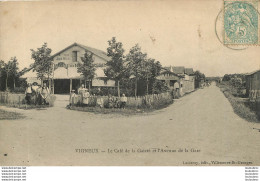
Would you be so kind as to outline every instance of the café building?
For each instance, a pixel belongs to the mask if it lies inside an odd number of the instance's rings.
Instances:
[[[78,65],[81,63],[81,59],[86,52],[92,53],[93,55],[94,62],[96,69],[94,78],[91,82],[91,87],[111,87],[111,88],[115,87],[115,81],[107,79],[104,73],[104,69],[106,68],[106,62],[110,59],[104,51],[76,43],[71,45],[52,55],[53,63],[53,73],[50,79],[50,83],[51,91],[55,94],[65,94],[70,93],[71,89],[77,90],[81,84],[85,84],[88,88],[88,83],[81,74],[77,72]],[[32,83],[36,78],[36,72],[29,72],[23,76],[28,82]],[[35,73],[35,77],[31,74]]]

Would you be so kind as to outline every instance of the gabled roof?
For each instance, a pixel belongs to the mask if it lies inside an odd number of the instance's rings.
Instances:
[[[90,47],[76,43],[75,43],[71,45],[58,52],[51,56],[51,58],[52,58],[71,48],[74,46],[78,46],[86,50],[87,51],[91,52],[95,55],[105,60],[106,61],[110,60],[110,57],[107,56],[106,52]]]
[[[160,72],[160,73],[156,78],[156,79],[161,80],[179,80],[180,78],[180,76],[168,70],[164,70]]]
[[[30,70],[26,72],[21,76],[19,77],[21,78],[26,78],[37,77],[37,73],[35,70],[34,72],[32,68],[30,69],[28,69]]]
[[[260,69],[255,71],[254,71],[250,73],[244,74],[248,76],[251,75],[252,75],[260,71]]]
[[[172,66],[165,66],[167,67],[163,67],[161,68],[169,71],[172,71]]]
[[[180,77],[180,76],[173,72],[171,72],[171,71],[164,68],[162,68],[160,72],[160,75],[166,74],[173,75]]]
[[[193,75],[194,73],[193,68],[185,68],[185,74],[189,75]]]
[[[174,73],[179,74],[184,74],[185,73],[185,69],[184,66],[180,66],[178,67],[174,67],[172,68]]]

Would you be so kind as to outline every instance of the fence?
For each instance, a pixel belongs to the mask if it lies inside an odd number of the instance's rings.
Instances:
[[[8,105],[10,106],[19,107],[23,105],[26,105],[25,96],[24,94],[16,94],[8,92],[0,92],[0,104]],[[55,97],[54,95],[50,95],[49,102],[49,106],[53,106],[54,105]]]
[[[155,94],[142,96],[136,97],[127,97],[127,100],[126,107],[131,108],[152,108],[156,109],[159,108],[164,107],[172,103],[173,101],[172,95],[168,92],[167,93]],[[97,96],[91,96],[89,99],[89,106],[96,106],[97,104],[97,100],[98,98],[102,98],[103,100],[103,107],[108,107],[108,97],[106,96],[99,97]],[[76,96],[72,98],[72,106],[80,104],[79,103],[79,101],[80,97],[78,96]],[[117,102],[114,100],[118,99],[119,101],[121,100],[117,97],[113,97],[114,102]]]
[[[256,106],[257,114],[260,121],[260,98],[258,98],[258,100],[256,102]]]
[[[260,122],[260,90],[250,90],[249,95],[249,99],[251,103],[251,105],[256,112],[256,113],[258,116]]]
[[[14,105],[18,105],[25,104],[25,95],[23,94],[14,94],[6,92],[0,92],[0,102],[1,104]]]
[[[250,90],[249,92],[249,96],[250,100],[256,100],[256,99],[260,100],[260,90]]]
[[[255,110],[259,120],[260,122],[260,98],[259,96],[256,100],[255,98],[255,101],[250,101],[254,103],[252,104],[255,105]]]

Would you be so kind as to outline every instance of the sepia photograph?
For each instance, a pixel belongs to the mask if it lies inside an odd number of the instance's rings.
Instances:
[[[176,0],[172,1],[29,1],[0,2],[0,166],[255,166],[260,165],[260,20],[260,2],[256,0]]]

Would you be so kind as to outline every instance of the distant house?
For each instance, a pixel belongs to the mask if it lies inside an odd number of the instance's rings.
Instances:
[[[172,66],[168,66],[163,68],[160,74],[157,78],[159,80],[166,82],[166,83],[170,89],[174,89],[178,88],[180,93],[180,95],[182,95],[186,93],[194,91],[195,87],[195,79],[194,72],[192,68],[186,68],[183,66],[176,67]]]
[[[255,100],[259,98],[260,98],[260,70],[257,70],[251,73],[246,74],[246,92],[249,98],[253,100]]]
[[[76,89],[81,85],[79,84],[85,83],[84,78],[81,74],[77,72],[77,66],[81,63],[81,59],[84,55],[86,51],[94,54],[93,55],[94,63],[96,67],[95,76],[91,83],[91,87],[115,87],[115,80],[107,80],[104,71],[106,62],[111,59],[103,51],[76,43],[71,45],[52,55],[53,63],[53,74],[51,77],[51,85],[52,91],[56,94],[60,94],[69,93],[72,89]],[[36,77],[36,73],[31,70],[22,76],[29,81],[35,81]]]
[[[193,69],[194,68],[185,68],[185,76],[183,88],[184,89],[183,92],[186,93],[191,92],[195,90],[195,75]]]
[[[181,77],[171,71],[170,69],[166,68],[162,68],[162,69],[159,76],[156,77],[157,79],[163,81],[161,82],[165,82],[170,89],[174,89],[174,85],[175,86],[175,88],[177,83],[179,88],[179,82]]]
[[[183,66],[180,66],[176,67],[172,67],[172,71],[178,75],[183,76],[185,75],[185,67]]]
[[[177,74],[177,75],[181,77],[180,80],[180,93],[181,95],[194,91],[195,87],[195,79],[194,72],[192,68],[186,68],[183,66],[180,66],[176,67],[172,67],[173,72]]]

